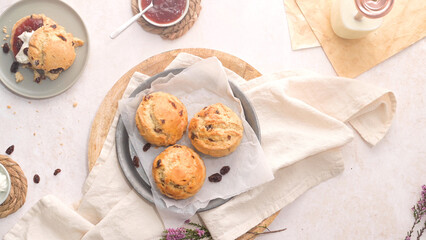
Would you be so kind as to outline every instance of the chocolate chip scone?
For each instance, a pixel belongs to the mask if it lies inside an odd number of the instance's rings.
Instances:
[[[152,170],[152,174],[156,185],[162,194],[174,199],[186,199],[196,194],[200,190],[204,183],[206,174],[206,171],[204,163],[197,153],[190,148],[182,145],[174,145],[167,148],[156,157],[153,163]]]
[[[187,110],[181,101],[176,97],[170,94],[162,92],[154,92],[144,97],[137,110],[135,118],[137,128],[146,141],[157,146],[166,146],[174,144],[182,137],[186,129],[188,122]]]
[[[188,130],[188,137],[190,138],[191,142],[196,149],[201,152],[216,157],[220,157],[225,156],[233,152],[239,145],[243,136],[243,127],[241,119],[229,108],[221,103],[217,103],[204,108],[191,119]]]

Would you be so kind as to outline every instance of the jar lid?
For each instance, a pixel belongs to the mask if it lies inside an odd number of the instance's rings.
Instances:
[[[364,16],[368,18],[380,18],[384,16],[389,13],[392,8],[394,1],[395,0],[354,0],[357,8],[360,13]]]

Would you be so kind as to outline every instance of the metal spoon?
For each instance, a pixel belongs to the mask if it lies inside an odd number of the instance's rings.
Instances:
[[[112,33],[110,34],[110,38],[112,39],[116,38],[119,34],[127,28],[135,21],[141,17],[144,13],[152,7],[153,7],[153,4],[154,0],[152,0],[150,4],[147,7],[137,14],[133,16],[133,17],[123,24]]]

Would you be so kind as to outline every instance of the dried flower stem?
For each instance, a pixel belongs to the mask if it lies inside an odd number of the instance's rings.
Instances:
[[[407,233],[405,240],[410,240],[412,236],[415,226],[421,222],[423,216],[426,215],[426,185],[423,185],[420,199],[415,206],[412,207],[413,214],[414,218],[414,222],[411,228]],[[424,225],[421,229],[417,231],[417,240],[419,240],[423,233],[426,229],[426,220],[424,224]]]

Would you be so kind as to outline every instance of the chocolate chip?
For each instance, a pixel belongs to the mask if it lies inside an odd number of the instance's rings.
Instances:
[[[16,62],[16,61],[12,63],[10,70],[12,73],[16,73],[18,70],[19,66],[19,62]]]
[[[183,110],[180,110],[179,112],[179,116],[182,116],[183,114]]]
[[[10,145],[12,146],[8,147],[6,151],[4,152],[9,155],[13,153],[14,149],[14,145]]]
[[[230,140],[231,138],[231,136],[229,135],[227,135],[227,139]]]
[[[24,29],[24,31],[29,32],[33,31],[31,27],[29,26],[25,26]]]
[[[35,62],[35,66],[38,66],[39,64],[39,60],[36,60]]]
[[[207,131],[208,131],[212,129],[214,127],[212,125],[208,125],[206,126],[205,127]]]
[[[59,168],[55,170],[53,174],[55,176],[61,172],[61,168],[60,170]]]
[[[9,52],[10,48],[8,44],[6,43],[4,43],[3,48],[3,52],[7,54]]]
[[[42,78],[38,77],[34,80],[36,83],[40,83],[41,81],[41,79]]]
[[[153,130],[158,133],[161,133],[162,131],[162,129],[156,128]]]
[[[19,38],[16,42],[15,44],[14,42],[15,48],[19,51],[20,50],[23,44],[23,41],[20,39]]]
[[[150,143],[146,143],[143,148],[143,151],[146,152],[150,149],[151,145]]]
[[[191,133],[191,138],[192,140],[199,137],[196,136],[198,135],[195,135],[192,131]]]
[[[218,173],[216,173],[208,177],[209,181],[212,182],[220,182],[222,180],[222,176]]]
[[[165,122],[165,120],[163,119],[161,119],[161,123],[164,124]]]
[[[55,74],[60,73],[65,69],[61,68],[56,68],[58,69],[53,69],[49,71],[50,73]]]
[[[29,48],[28,47],[23,49],[23,53],[27,56],[28,56],[28,52]]]
[[[177,108],[174,102],[170,101],[169,101],[174,108],[176,109]]]
[[[229,166],[225,166],[220,169],[220,174],[223,175],[227,174],[230,170],[230,167]]]
[[[156,167],[157,168],[159,168],[161,165],[161,160],[160,158],[157,162]]]
[[[215,110],[216,114],[220,114],[220,113],[217,109],[216,112]]]
[[[50,26],[54,29],[56,29],[57,25],[56,27],[56,24]]]
[[[208,107],[205,107],[201,110],[204,110]]]
[[[172,147],[177,148],[182,148],[182,146],[180,145],[175,145]]]
[[[208,138],[209,141],[214,142],[214,140],[210,138]]]
[[[140,162],[138,157],[136,156],[134,156],[133,159],[133,165],[137,168],[140,166],[139,163]]]
[[[67,39],[61,35],[59,35],[57,36],[63,40],[63,41],[67,41]]]
[[[38,184],[40,181],[40,176],[37,174],[35,174],[33,178],[34,183]]]

